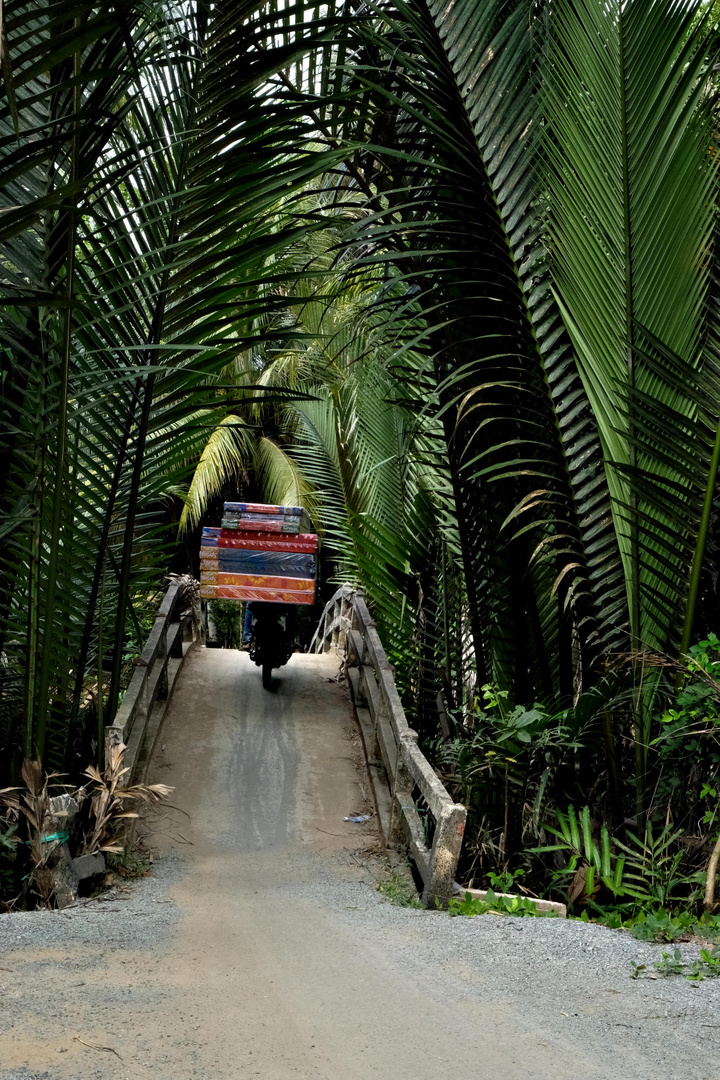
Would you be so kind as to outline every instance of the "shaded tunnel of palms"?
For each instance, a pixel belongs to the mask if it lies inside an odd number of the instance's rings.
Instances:
[[[176,525],[196,525],[223,485],[306,505],[323,536],[328,580],[365,588],[406,705],[425,743],[462,786],[462,756],[490,714],[496,744],[520,707],[543,706],[528,758],[517,772],[506,755],[514,818],[508,824],[501,768],[476,795],[496,863],[560,806],[590,803],[597,820],[657,817],[661,787],[679,766],[654,746],[678,680],[636,654],[674,661],[716,624],[718,378],[716,81],[713,6],[644,0],[610,6],[417,0],[354,6],[247,2],[127,4],[107,12],[83,0],[71,10],[14,0],[3,5],[8,58],[0,130],[2,152],[3,336],[2,534],[0,732],[8,781],[26,755],[75,774],[101,752],[97,720],[110,722],[151,622],[164,571],[194,558]],[[694,830],[713,809],[699,797],[688,807],[668,792],[673,811]],[[711,750],[694,750],[698,792],[717,777]],[[461,754],[450,763],[437,694]]]

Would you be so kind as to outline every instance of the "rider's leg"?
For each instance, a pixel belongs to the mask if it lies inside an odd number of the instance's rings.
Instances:
[[[252,602],[248,602],[246,605],[245,610],[242,638],[242,643],[245,645],[249,644],[252,638],[253,621]]]

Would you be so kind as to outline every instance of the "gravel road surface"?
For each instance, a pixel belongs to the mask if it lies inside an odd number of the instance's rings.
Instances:
[[[116,885],[103,898],[66,911],[0,915],[0,1080],[132,1080],[152,1074],[162,1080],[298,1080],[433,1080],[441,1075],[481,1080],[626,1080],[717,1080],[720,1025],[720,980],[694,986],[681,978],[630,980],[633,962],[652,964],[662,950],[601,927],[550,919],[460,918],[390,905],[375,888],[385,870],[373,826],[344,823],[343,817],[367,807],[359,750],[344,687],[334,681],[336,666],[329,657],[296,656],[277,676],[273,693],[262,692],[259,673],[244,654],[204,649],[188,657],[160,738],[150,778],[175,785],[174,805],[149,821],[147,842],[158,855],[149,877]]]

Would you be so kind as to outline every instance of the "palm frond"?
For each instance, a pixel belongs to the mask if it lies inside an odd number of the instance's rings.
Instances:
[[[196,526],[200,521],[211,497],[219,492],[227,480],[242,478],[246,473],[254,451],[254,436],[242,419],[233,414],[222,419],[209,436],[194,471],[190,485],[184,500],[184,505],[179,525],[179,534]]]
[[[262,488],[266,502],[273,504],[303,506],[317,525],[317,511],[314,504],[313,489],[304,475],[298,464],[284,449],[270,438],[263,436],[257,440],[254,455],[254,467]]]
[[[548,119],[546,143],[553,274],[587,396],[598,423],[613,502],[613,517],[623,559],[632,639],[650,648],[670,649],[687,588],[688,548],[677,535],[675,550],[661,539],[678,526],[668,515],[672,503],[694,523],[699,513],[697,481],[704,488],[708,451],[695,455],[696,404],[682,386],[695,386],[699,368],[704,302],[708,286],[708,247],[714,225],[717,166],[708,152],[710,137],[706,60],[711,30],[699,4],[636,1],[621,8],[562,3],[556,7],[544,89]],[[650,341],[675,358],[672,375]],[[662,455],[668,424],[672,424],[673,454]],[[678,483],[686,494],[672,495]]]

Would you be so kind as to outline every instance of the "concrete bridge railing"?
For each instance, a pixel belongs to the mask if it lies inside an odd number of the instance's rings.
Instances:
[[[422,899],[425,906],[446,905],[454,890],[454,882],[466,819],[466,807],[454,802],[430,764],[419,749],[417,733],[409,727],[395,683],[393,669],[387,658],[375,625],[361,592],[344,587],[338,590],[326,606],[310,647],[311,651],[341,650],[346,654],[347,672],[360,714],[366,706],[370,719],[370,731],[363,731],[369,763],[379,758],[386,773],[390,795],[387,822],[382,822],[388,844],[399,847],[406,845],[423,881]]]
[[[155,616],[153,625],[112,724],[105,728],[106,748],[123,742],[127,747],[124,763],[129,769],[128,783],[142,781],[176,679],[185,657],[194,646],[204,643],[203,624],[198,612],[193,613],[191,601],[186,598],[181,582],[172,581]]]

